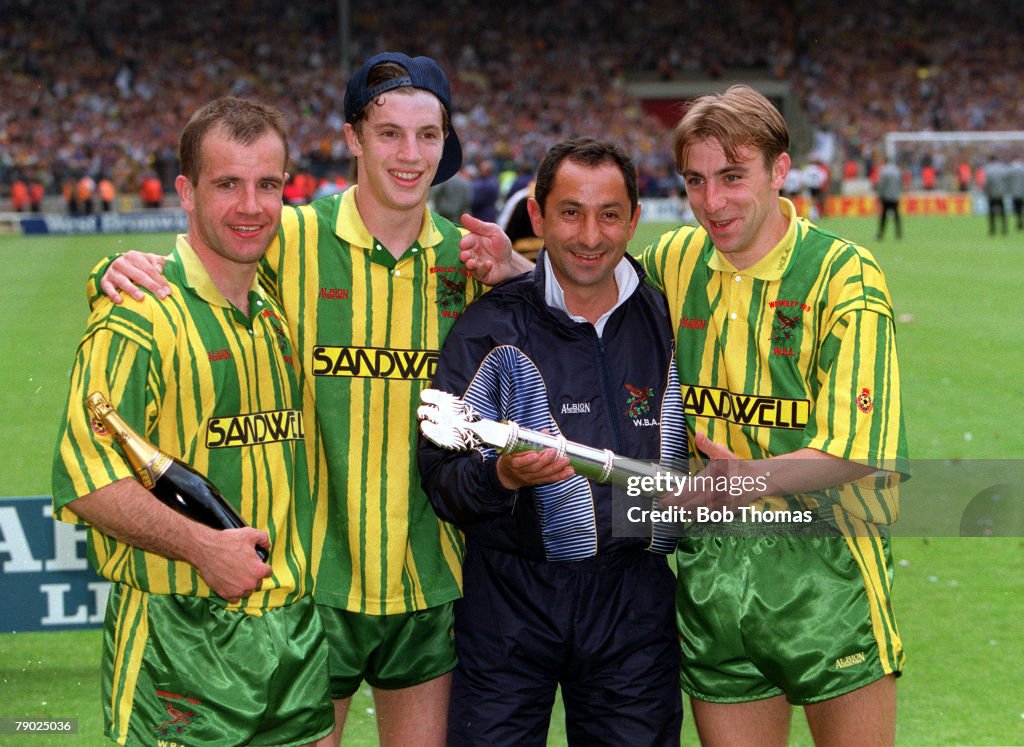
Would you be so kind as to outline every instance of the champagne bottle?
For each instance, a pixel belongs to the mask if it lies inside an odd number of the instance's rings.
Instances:
[[[107,398],[98,392],[92,392],[85,402],[92,415],[104,425],[119,445],[141,484],[163,503],[194,520],[215,529],[241,528],[247,525],[214,485],[203,475],[186,463],[162,451],[131,428],[117,412]],[[256,554],[265,562],[269,559],[266,548],[255,546]]]

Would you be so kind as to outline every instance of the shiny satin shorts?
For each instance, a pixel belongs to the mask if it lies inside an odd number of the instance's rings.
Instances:
[[[343,699],[355,693],[364,679],[373,687],[387,690],[402,689],[429,681],[454,669],[457,662],[453,638],[453,603],[449,602],[432,608],[393,615],[377,616],[347,611],[322,605],[318,607],[326,633],[329,651],[329,668],[332,698]]]
[[[840,696],[902,669],[905,657],[894,617],[891,597],[893,566],[888,540],[880,537],[716,536],[682,538],[677,553],[676,609],[682,650],[681,688],[695,699],[723,703],[754,701],[784,694],[789,702],[800,706]]]
[[[330,733],[335,720],[328,692],[327,652],[323,629],[310,596],[289,605],[266,610],[260,617],[225,609],[204,599],[175,595],[152,595],[121,584],[113,584],[104,634],[102,685],[106,735],[129,745],[179,744],[230,747],[242,744],[281,747],[306,744]]]

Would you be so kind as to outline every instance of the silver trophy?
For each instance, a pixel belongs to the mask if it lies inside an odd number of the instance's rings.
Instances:
[[[567,456],[576,473],[600,483],[610,483],[622,486],[629,484],[631,478],[666,476],[676,474],[657,464],[620,456],[607,449],[600,449],[569,441],[563,437],[524,428],[511,421],[499,422],[482,418],[465,401],[454,395],[435,389],[423,389],[420,394],[422,404],[417,411],[421,431],[426,438],[439,447],[454,450],[468,450],[483,444],[493,447],[503,454],[533,450],[556,449],[559,457]]]

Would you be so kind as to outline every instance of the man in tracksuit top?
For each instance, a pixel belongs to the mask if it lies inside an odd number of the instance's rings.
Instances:
[[[465,532],[464,598],[455,603],[455,641],[459,663],[454,673],[448,724],[449,745],[545,745],[556,686],[561,686],[569,744],[678,744],[682,714],[677,670],[679,657],[673,613],[674,579],[664,556],[676,543],[656,530],[624,531],[622,492],[577,475],[553,449],[502,456],[486,445],[470,451],[445,451],[421,439],[419,455],[424,486],[437,512]],[[666,305],[663,297],[644,284],[642,268],[624,253],[639,218],[635,169],[626,155],[614,145],[582,138],[553,146],[539,168],[535,197],[528,204],[534,230],[546,243],[534,270],[498,286],[471,305],[455,325],[442,350],[433,386],[464,398],[484,418],[505,420],[631,457],[678,466],[685,465],[687,446]]]

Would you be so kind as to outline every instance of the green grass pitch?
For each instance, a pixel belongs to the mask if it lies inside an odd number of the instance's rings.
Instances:
[[[1024,390],[1020,352],[1024,335],[1024,309],[1017,286],[1024,269],[1024,232],[991,238],[982,217],[904,218],[904,239],[874,241],[875,218],[825,219],[820,225],[871,248],[888,275],[898,321],[897,338],[911,453],[914,460],[1021,460],[1024,455]],[[899,684],[898,745],[1024,745],[1024,637],[1021,632],[1024,592],[1024,538],[895,538],[897,613],[908,654],[907,669]],[[0,446],[0,496],[47,495],[50,489],[50,461],[74,350],[87,316],[83,282],[90,268],[107,253],[133,248],[165,252],[171,245],[167,235],[85,237],[0,237],[0,261],[5,271],[0,283],[7,312],[0,366],[0,410],[7,413]],[[78,737],[0,737],[0,744],[103,745],[98,679],[100,634],[93,632],[0,635],[0,717],[33,716],[78,717]],[[355,696],[344,744],[377,744],[371,698],[365,689]],[[643,223],[631,248],[638,249],[669,226]],[[795,712],[792,744],[811,744],[802,716]],[[565,744],[560,710],[553,720],[550,745]],[[688,707],[683,744],[697,744]]]

